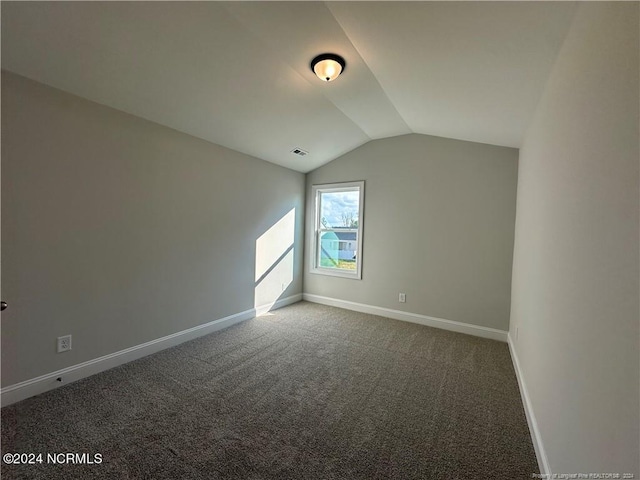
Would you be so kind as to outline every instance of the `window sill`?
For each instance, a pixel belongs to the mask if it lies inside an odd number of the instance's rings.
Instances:
[[[361,274],[355,270],[353,273],[346,271],[336,271],[335,269],[313,268],[309,271],[312,274],[345,278],[357,280],[361,280]]]

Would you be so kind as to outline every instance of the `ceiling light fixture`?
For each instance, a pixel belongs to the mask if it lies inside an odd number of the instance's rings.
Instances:
[[[338,55],[329,53],[325,53],[315,57],[311,62],[311,70],[322,80],[328,82],[335,79],[344,71],[346,64],[344,58]]]

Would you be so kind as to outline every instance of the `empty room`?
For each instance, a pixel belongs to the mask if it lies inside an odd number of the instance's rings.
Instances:
[[[377,2],[1,1],[1,475],[3,479],[428,479],[640,479],[640,2]]]

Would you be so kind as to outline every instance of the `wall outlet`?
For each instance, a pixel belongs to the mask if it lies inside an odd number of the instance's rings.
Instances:
[[[402,303],[406,303],[406,294],[404,293],[400,293],[399,296],[399,302]]]
[[[57,353],[61,353],[72,349],[72,336],[70,335],[65,335],[67,336],[62,336],[57,338]]]

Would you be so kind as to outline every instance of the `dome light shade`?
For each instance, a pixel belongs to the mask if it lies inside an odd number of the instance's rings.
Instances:
[[[322,80],[328,82],[335,79],[344,71],[346,63],[344,59],[340,56],[335,54],[325,53],[314,58],[311,63],[311,70]]]

